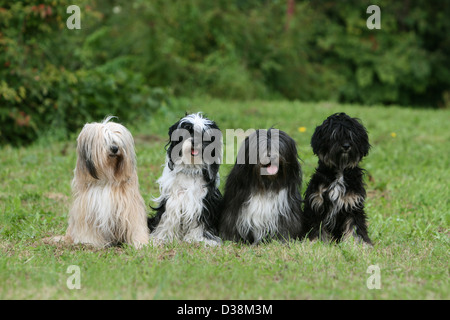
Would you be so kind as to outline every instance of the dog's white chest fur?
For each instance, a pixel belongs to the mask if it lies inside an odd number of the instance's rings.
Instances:
[[[335,204],[336,204],[340,207],[342,207],[343,203],[342,204],[346,191],[346,187],[344,182],[344,178],[342,173],[341,173],[337,175],[336,180],[335,180],[331,183],[327,189],[330,200]]]
[[[166,207],[166,214],[174,214],[184,221],[195,221],[199,216],[203,207],[202,201],[206,194],[206,189],[204,186],[206,183],[202,177],[198,176],[189,176],[183,173],[178,173],[172,182],[172,186],[168,189]]]
[[[110,184],[102,184],[100,185],[95,185],[90,188],[90,192],[85,195],[86,199],[86,205],[90,210],[86,211],[88,216],[86,217],[89,222],[93,224],[96,228],[100,229],[104,234],[112,238],[113,231],[110,227],[115,225],[115,221],[118,217],[115,200],[112,195],[113,195],[112,189]]]
[[[268,236],[273,237],[278,229],[278,224],[280,215],[286,215],[288,211],[287,202],[287,189],[283,189],[278,192],[271,192],[252,194],[248,200],[241,209],[241,213],[237,222],[237,228],[240,235],[244,238],[251,231],[255,242],[258,242]]]
[[[198,223],[203,210],[203,200],[207,193],[206,183],[202,175],[197,172],[187,172],[171,170],[166,166],[164,169],[163,174],[158,181],[160,188],[161,196],[154,200],[160,202],[165,200],[165,211],[161,218],[160,222],[152,234],[152,237],[159,240],[168,241],[180,240],[181,241],[204,241],[203,236],[203,230]]]

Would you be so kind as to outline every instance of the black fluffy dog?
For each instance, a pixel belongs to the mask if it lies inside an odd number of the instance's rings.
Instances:
[[[255,244],[272,239],[277,239],[283,241],[299,237],[302,231],[302,213],[301,209],[302,203],[300,191],[302,179],[300,166],[295,141],[284,132],[275,129],[258,130],[246,138],[239,150],[237,160],[227,179],[224,194],[224,210],[221,217],[220,228],[220,235],[223,240],[240,241]]]
[[[372,244],[367,232],[366,217],[364,210],[364,204],[366,193],[363,180],[364,170],[359,167],[359,162],[368,154],[370,147],[367,131],[359,119],[349,117],[344,113],[337,113],[328,117],[321,125],[316,128],[311,140],[311,144],[313,151],[319,158],[318,166],[308,185],[305,195],[305,203],[304,212],[307,223],[306,231],[309,232],[309,239],[319,238],[325,241],[341,241],[352,235],[358,242],[362,241],[370,245]]]

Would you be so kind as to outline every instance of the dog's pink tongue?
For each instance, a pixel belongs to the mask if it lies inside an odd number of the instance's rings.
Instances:
[[[270,165],[266,168],[268,173],[268,174],[273,175],[275,175],[278,171],[278,166],[274,165]]]

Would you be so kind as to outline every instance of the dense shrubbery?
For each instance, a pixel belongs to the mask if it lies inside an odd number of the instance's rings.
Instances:
[[[407,0],[403,1],[257,0],[194,0],[190,1],[158,0],[109,1],[105,0],[78,0],[81,11],[81,30],[66,29],[67,8],[73,1],[0,1],[0,142],[16,143],[33,140],[43,128],[59,128],[67,132],[75,130],[86,121],[97,120],[108,114],[117,114],[123,121],[149,115],[168,100],[172,92],[176,95],[207,94],[218,97],[240,99],[282,97],[305,100],[330,100],[368,104],[376,103],[449,107],[450,100],[450,3],[445,1]],[[366,28],[367,8],[372,3],[381,7],[381,30],[370,30]],[[296,6],[288,8],[289,3]]]
[[[97,41],[114,41],[109,32],[107,19],[101,10],[87,5],[88,1],[79,1],[84,4],[81,30],[67,30],[66,21],[69,16],[65,11],[72,1],[25,1],[6,2],[0,1],[0,142],[15,144],[32,141],[42,133],[49,132],[62,135],[78,130],[86,121],[97,121],[111,114],[118,116],[121,121],[138,119],[149,115],[164,103],[168,103],[169,94],[166,89],[149,86],[143,73],[133,71],[130,67],[132,58],[125,54],[113,56],[95,46]],[[96,57],[103,57],[101,64]],[[101,30],[108,31],[100,34]]]
[[[431,106],[450,106],[450,18],[450,2],[434,0],[430,1],[420,0],[391,1],[387,0],[377,1],[343,1],[332,4],[328,1],[313,1],[316,12],[321,12],[321,20],[326,21],[317,35],[316,45],[325,68],[332,67],[342,79],[339,97],[340,101],[368,104],[376,103]],[[381,30],[368,30],[361,15],[370,4],[377,4],[381,9]]]

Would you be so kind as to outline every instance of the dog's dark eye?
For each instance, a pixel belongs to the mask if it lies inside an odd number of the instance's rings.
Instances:
[[[194,131],[193,128],[192,124],[187,124],[184,129],[185,129],[192,135]]]

